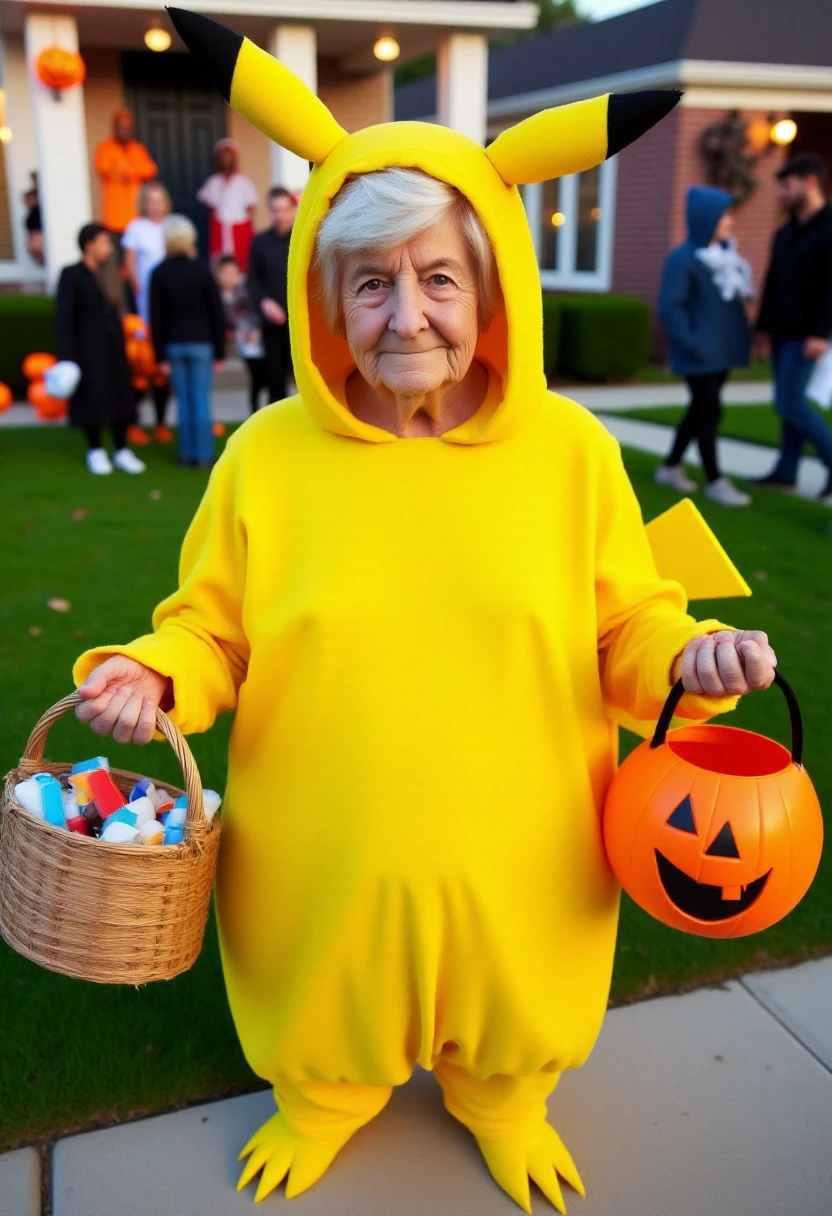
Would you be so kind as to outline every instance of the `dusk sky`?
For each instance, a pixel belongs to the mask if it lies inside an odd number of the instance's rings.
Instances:
[[[579,8],[586,14],[598,19],[615,15],[619,13],[642,7],[646,4],[655,2],[655,0],[579,0]]]

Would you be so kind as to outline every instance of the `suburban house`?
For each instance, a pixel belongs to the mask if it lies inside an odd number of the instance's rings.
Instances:
[[[215,140],[229,134],[240,144],[242,169],[252,178],[261,196],[274,181],[299,189],[307,178],[308,165],[270,142],[231,111],[199,75],[156,0],[4,0],[0,9],[0,291],[53,283],[60,266],[77,259],[76,234],[81,225],[100,213],[99,187],[90,163],[96,144],[109,136],[113,111],[126,104],[135,115],[136,137],[146,144],[172,194],[175,208],[204,223],[204,213],[193,196],[212,169]],[[184,4],[229,25],[273,53],[318,92],[345,129],[352,130],[393,118],[392,67],[433,50],[437,53],[438,71],[433,108],[441,121],[484,143],[486,133],[488,39],[536,26],[537,5],[526,0],[180,0]],[[41,51],[55,46],[80,53],[86,67],[85,82],[59,92],[41,82],[35,65]],[[35,169],[38,173],[47,265],[40,267],[26,254],[23,195]]]
[[[664,0],[594,24],[576,26],[490,51],[488,67],[488,136],[493,138],[506,127],[539,110],[610,92],[675,87],[686,91],[679,107],[641,140],[591,172],[524,188],[526,205],[536,243],[544,289],[573,292],[621,292],[655,302],[663,262],[669,249],[685,237],[684,200],[689,185],[708,182],[723,184],[745,200],[737,212],[738,238],[759,279],[764,272],[773,231],[781,221],[775,174],[787,156],[811,149],[824,155],[832,166],[832,0]],[[396,118],[437,118],[437,80],[432,77],[398,88],[395,101]]]

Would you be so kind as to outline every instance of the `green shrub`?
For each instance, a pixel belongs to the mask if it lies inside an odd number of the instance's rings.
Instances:
[[[55,354],[55,301],[51,296],[11,294],[0,294],[0,381],[7,383],[17,399],[24,398],[27,384],[21,368],[23,360],[28,354],[41,351]]]
[[[648,305],[639,299],[613,295],[562,296],[559,300],[561,315],[560,351],[558,370],[567,375],[589,380],[627,379],[634,376],[649,362],[651,331],[651,317]]]
[[[547,380],[554,376],[558,368],[562,319],[562,297],[544,293],[542,298],[543,304],[543,340],[544,370]]]

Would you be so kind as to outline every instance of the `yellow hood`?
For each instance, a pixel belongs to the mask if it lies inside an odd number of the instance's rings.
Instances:
[[[344,340],[328,332],[318,306],[311,269],[318,227],[347,176],[396,166],[417,168],[457,188],[472,203],[493,246],[505,305],[478,342],[477,357],[491,370],[491,389],[475,417],[442,437],[447,441],[466,444],[499,440],[515,432],[545,390],[542,351],[542,316],[539,271],[518,185],[585,170],[612,155],[648,129],[674,106],[681,95],[676,91],[610,95],[542,112],[504,132],[486,149],[451,129],[424,123],[389,123],[346,134],[323,104],[290,70],[243,37],[203,16],[180,9],[168,9],[176,29],[231,105],[273,140],[311,162],[313,169],[303,194],[291,242],[289,264],[289,314],[294,369],[300,395],[317,424],[333,432],[374,442],[396,442],[395,436],[356,419],[346,407],[344,385],[354,365]]]

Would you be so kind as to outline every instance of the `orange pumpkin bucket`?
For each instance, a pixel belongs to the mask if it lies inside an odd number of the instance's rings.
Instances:
[[[643,742],[622,765],[607,792],[603,826],[606,851],[616,877],[632,899],[657,920],[693,935],[718,938],[746,936],[769,927],[791,912],[808,890],[819,865],[823,840],[822,814],[815,790],[802,763],[803,737],[802,720],[795,693],[778,672],[774,680],[786,697],[791,720],[791,752],[781,744],[750,731],[727,726],[699,725],[667,731],[684,689],[681,681],[675,685],[664,707],[652,740]]]

